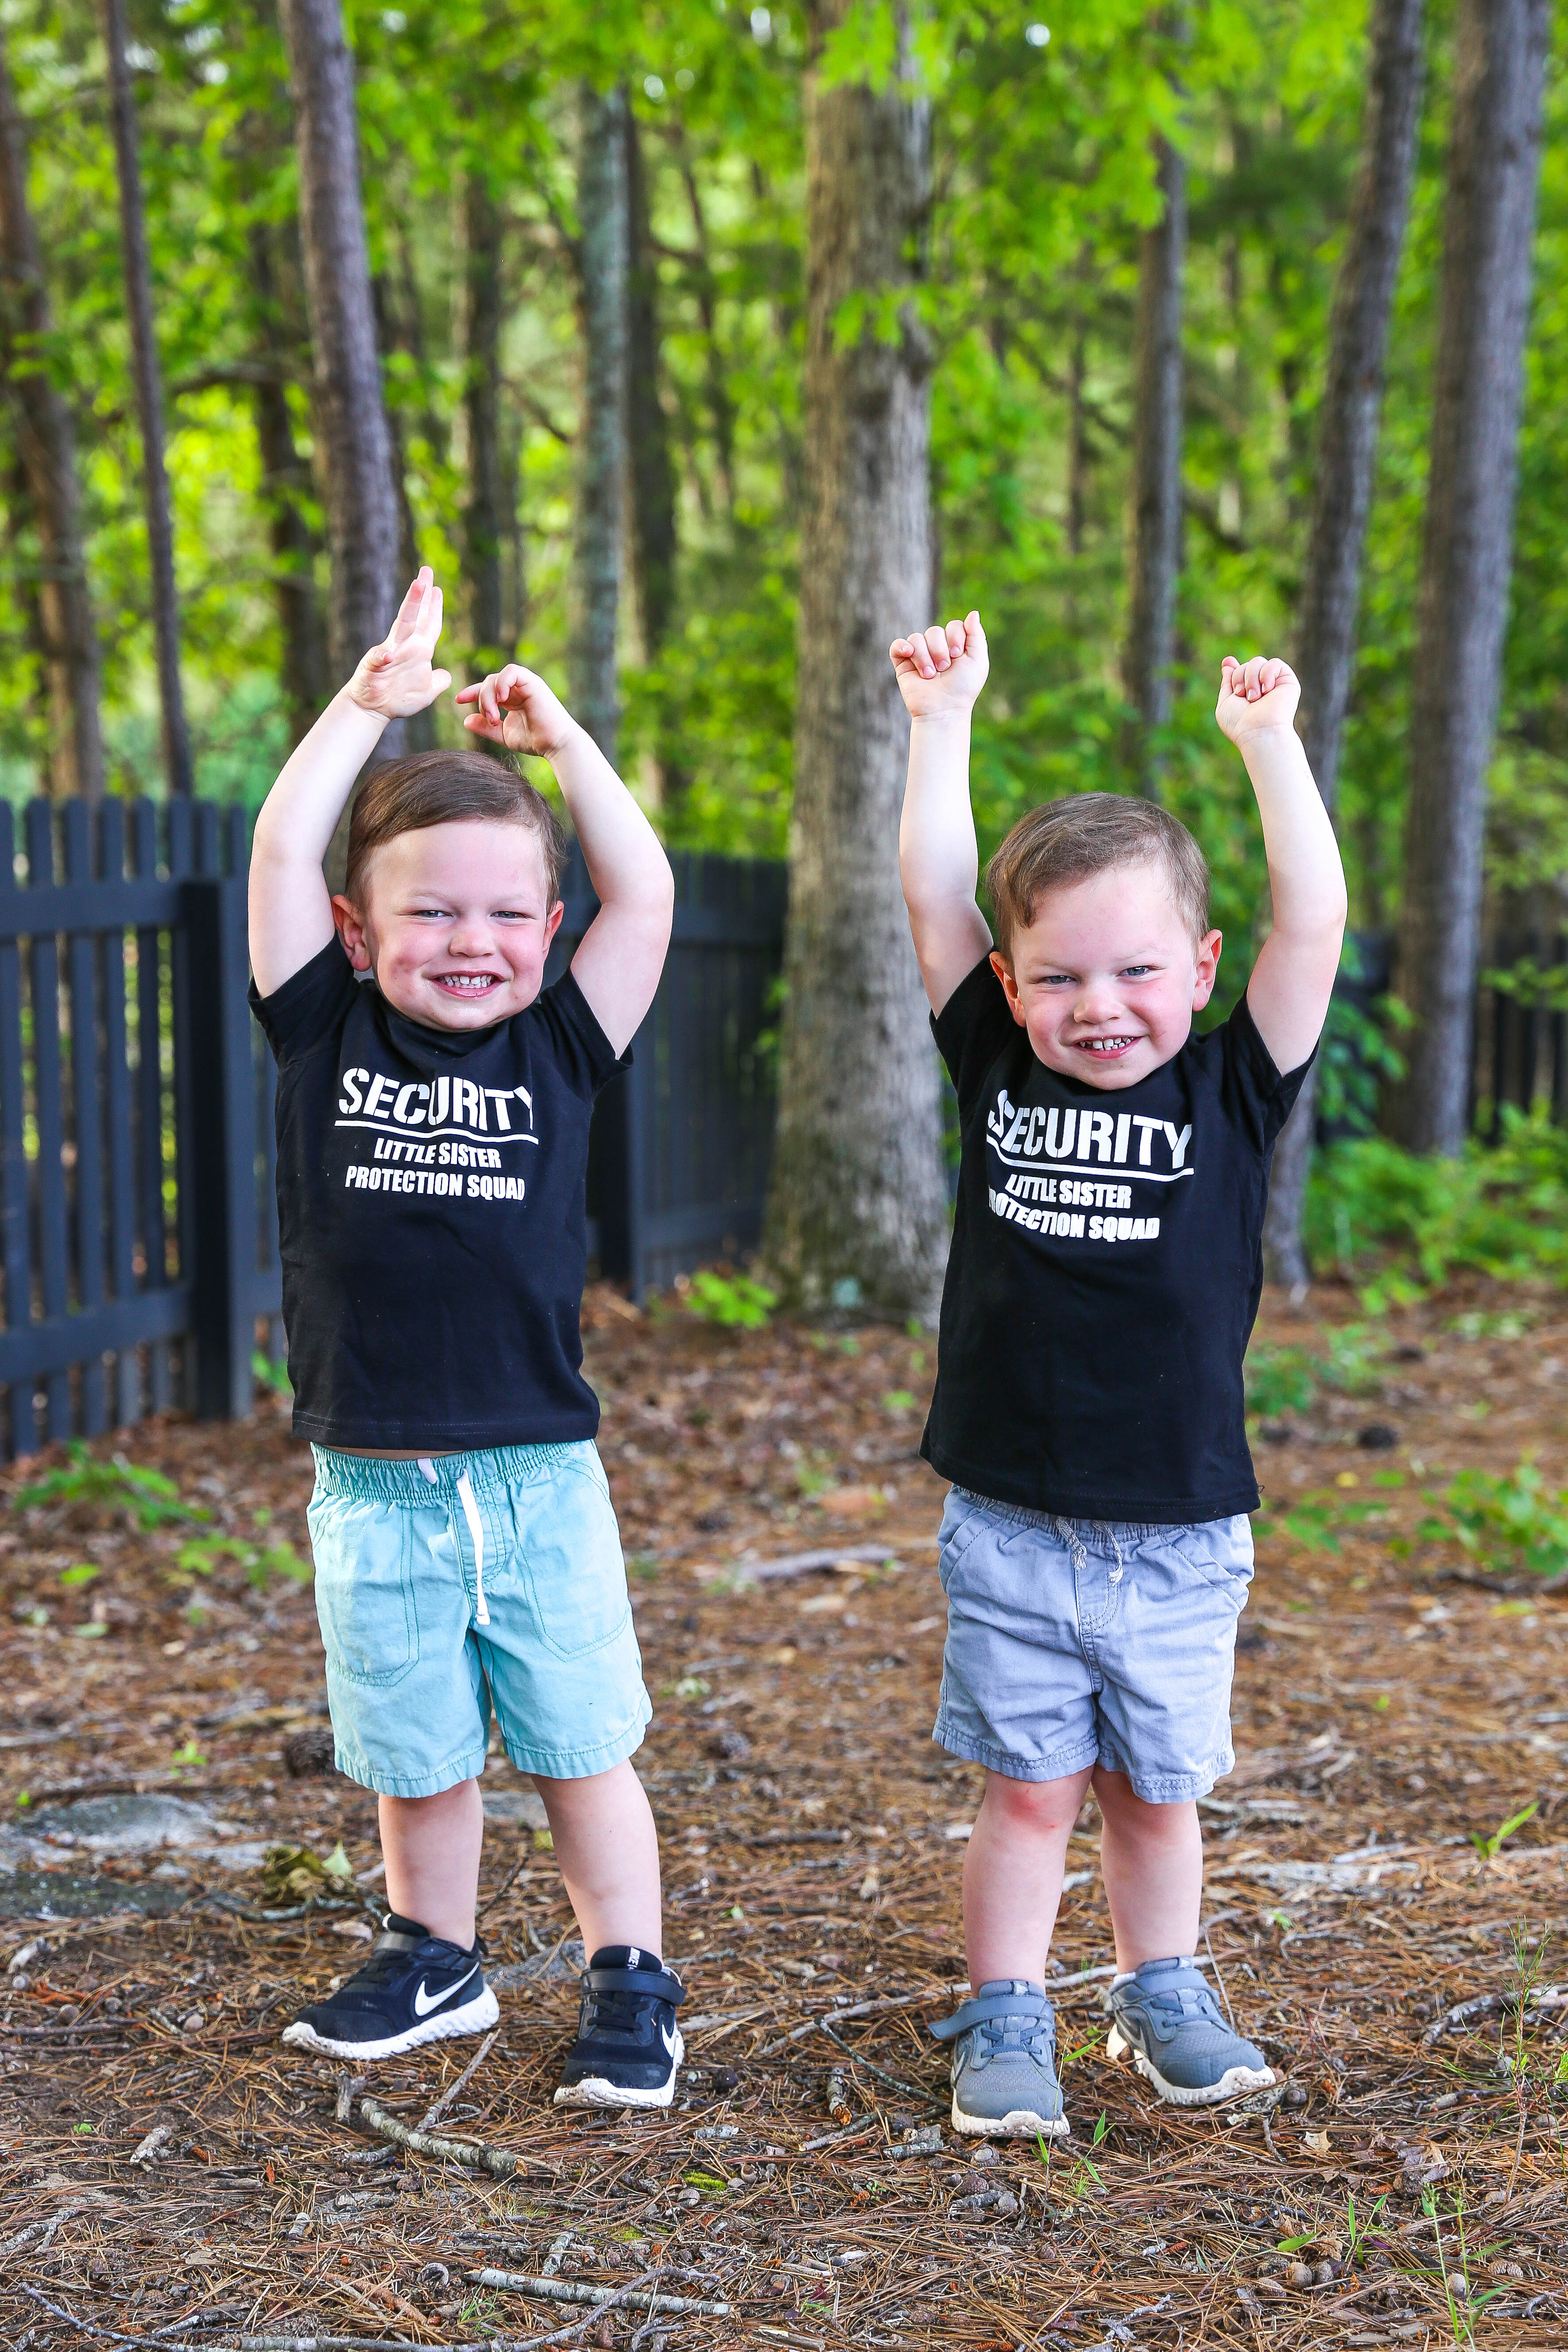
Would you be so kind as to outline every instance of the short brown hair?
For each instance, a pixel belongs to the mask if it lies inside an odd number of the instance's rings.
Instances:
[[[1194,835],[1169,813],[1146,800],[1101,792],[1092,792],[1054,801],[1029,812],[1014,825],[990,861],[985,877],[995,912],[998,950],[1010,958],[1014,933],[1031,923],[1042,892],[1077,885],[1113,867],[1154,862],[1163,867],[1175,903],[1196,940],[1208,931],[1209,872]]]
[[[435,750],[374,767],[360,789],[351,811],[344,892],[356,904],[366,863],[375,850],[400,835],[464,820],[518,824],[536,835],[543,864],[549,904],[556,900],[567,850],[564,831],[543,796],[506,761],[473,750]]]

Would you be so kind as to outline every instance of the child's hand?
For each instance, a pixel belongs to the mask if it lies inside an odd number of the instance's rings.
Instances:
[[[1223,659],[1220,690],[1215,711],[1216,721],[1228,739],[1238,745],[1252,738],[1291,730],[1300,698],[1300,682],[1289,666],[1281,659],[1253,656],[1244,665],[1229,655]]]
[[[451,682],[449,672],[433,668],[433,658],[442,626],[443,599],[429,567],[424,567],[407,592],[386,640],[364,654],[348,687],[350,697],[363,709],[389,720],[410,717],[427,707]]]
[[[972,611],[963,622],[955,620],[894,641],[889,650],[900,689],[912,718],[945,717],[966,712],[978,697],[988,675],[988,650],[978,611]]]
[[[563,705],[542,678],[525,667],[513,664],[458,692],[456,702],[478,705],[465,715],[464,724],[469,730],[509,750],[552,759],[565,740],[574,724]]]

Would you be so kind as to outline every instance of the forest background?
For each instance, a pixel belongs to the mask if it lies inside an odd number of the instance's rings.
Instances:
[[[883,341],[930,396],[930,612],[984,612],[994,666],[978,716],[973,781],[984,855],[1025,805],[1066,791],[1155,788],[1204,843],[1227,939],[1219,1009],[1239,992],[1268,902],[1259,835],[1244,772],[1213,733],[1214,681],[1222,652],[1296,651],[1331,328],[1373,72],[1365,0],[1268,0],[1154,14],[1127,0],[1072,9],[767,5],[555,6],[416,4],[342,11],[353,61],[374,319],[390,434],[401,576],[427,561],[448,588],[448,661],[468,676],[515,656],[578,689],[673,845],[784,855],[795,777],[824,764],[797,671],[802,530],[808,531],[810,87],[858,82],[930,103],[930,197],[884,290],[864,268],[832,322],[837,350]],[[9,0],[0,16],[50,315],[42,334],[9,323],[0,462],[7,529],[1,558],[0,789],[18,798],[59,776],[40,614],[50,574],[24,461],[26,375],[45,372],[71,412],[110,790],[158,793],[164,782],[142,436],[127,289],[109,57],[128,67],[164,401],[183,681],[196,791],[255,804],[343,668],[345,590],[332,580],[320,374],[333,289],[310,290],[299,179],[302,43],[328,76],[338,16],[320,1],[188,0]],[[1407,227],[1400,250],[1337,804],[1357,930],[1398,928],[1446,212],[1455,184],[1456,8],[1405,6],[1427,60]],[[1568,486],[1564,88],[1548,59],[1501,712],[1489,773],[1488,882],[1556,921],[1568,853],[1567,586],[1556,543]],[[1180,155],[1186,247],[1170,271],[1180,298],[1179,545],[1168,709],[1135,709],[1138,471],[1152,414],[1138,348],[1151,249],[1171,220],[1170,157]],[[780,1160],[798,1175],[817,1143],[791,1114],[822,1060],[796,1020]],[[855,1234],[773,1234],[778,1257],[861,1263],[866,1219]],[[942,1245],[933,1230],[879,1286],[918,1300]],[[1494,50],[1530,0],[1466,0]],[[812,965],[797,910],[794,992]],[[848,179],[832,218],[859,237]],[[446,706],[426,725],[458,739]]]

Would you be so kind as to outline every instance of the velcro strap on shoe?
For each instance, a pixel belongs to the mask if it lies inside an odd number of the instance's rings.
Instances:
[[[943,2042],[957,2038],[975,2026],[1010,2016],[1037,2018],[1047,2031],[1055,2032],[1055,2011],[1048,2000],[1009,1992],[973,1997],[963,2003],[951,2018],[934,2022],[930,2029],[934,2038]]]
[[[595,1967],[585,1971],[581,1981],[595,1992],[623,1991],[636,1993],[663,2000],[678,2008],[686,1999],[686,1990],[679,1979],[667,1970],[656,1971],[639,1969]]]

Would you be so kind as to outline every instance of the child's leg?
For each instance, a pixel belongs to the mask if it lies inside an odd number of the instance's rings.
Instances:
[[[590,1956],[605,1946],[635,1946],[658,1956],[662,1952],[660,1871],[657,1832],[645,1790],[628,1759],[600,1774],[566,1780],[532,1775],[544,1803],[563,1881]]]
[[[1137,1798],[1126,1775],[1100,1767],[1093,1772],[1093,1790],[1102,1813],[1101,1869],[1113,1927],[1118,1969],[1131,1972],[1147,1960],[1193,1953],[1196,1948],[1202,1886],[1203,1856],[1201,1830],[1195,1802],[1150,1803]]]
[[[1022,1780],[988,1770],[984,1799],[968,1844],[963,1870],[963,1906],[966,1952],[971,1987],[1003,1979],[1044,1979],[1046,1959],[1059,1904],[1067,1843],[1091,1775],[1088,1769],[1047,1782]]]
[[[483,1809],[478,1780],[468,1779],[437,1795],[414,1800],[382,1794],[378,1801],[381,1840],[386,1864],[386,1891],[391,1910],[467,1951],[475,1941],[477,1893],[483,1830]]]

